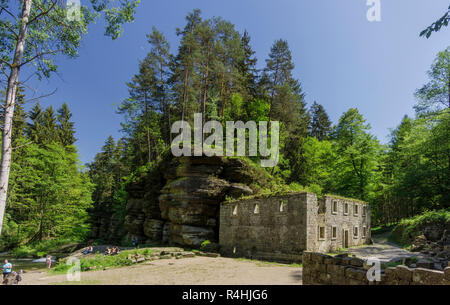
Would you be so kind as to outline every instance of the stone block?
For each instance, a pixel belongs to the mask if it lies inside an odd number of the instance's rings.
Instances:
[[[444,276],[447,281],[450,281],[450,267],[446,267],[444,270]]]
[[[328,257],[324,259],[324,262],[326,265],[330,265],[335,264],[335,261],[333,257]]]
[[[311,259],[313,262],[321,264],[324,263],[324,259],[328,257],[330,257],[326,255],[321,253],[313,253],[311,257]]]
[[[350,266],[352,261],[352,258],[348,257],[344,257],[342,260],[342,264]]]
[[[326,273],[327,271],[327,265],[323,264],[320,264],[316,265],[316,270],[321,273]]]
[[[427,285],[441,285],[444,279],[444,272],[441,271],[431,270],[423,268],[418,268],[413,270],[413,282],[414,284]]]
[[[395,271],[400,281],[407,281],[408,283],[412,281],[413,271],[414,270],[407,267],[408,266],[401,265],[396,267],[396,271]]]
[[[350,265],[357,267],[363,267],[363,263],[364,263],[362,259],[356,258],[352,258],[350,262]]]
[[[310,261],[311,263],[311,257],[312,253],[310,252],[305,252],[307,251],[303,252],[302,257],[302,261],[304,265],[309,263]]]
[[[347,268],[345,271],[345,275],[350,278],[362,282],[367,281],[366,271],[362,269],[356,268]]]

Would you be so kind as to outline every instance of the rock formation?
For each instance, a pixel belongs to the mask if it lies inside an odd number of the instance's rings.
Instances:
[[[257,192],[261,187],[270,187],[270,178],[265,172],[250,165],[247,161],[236,158],[208,157],[180,157],[172,160],[128,187],[129,199],[127,205],[127,214],[125,218],[125,227],[131,236],[136,236],[148,243],[168,243],[191,247],[199,247],[204,240],[218,241],[219,215],[220,203],[228,197],[236,198]]]

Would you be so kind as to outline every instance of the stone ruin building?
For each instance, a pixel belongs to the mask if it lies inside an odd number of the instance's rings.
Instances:
[[[258,195],[264,189],[271,189],[274,181],[264,171],[251,165],[248,161],[238,158],[206,157],[182,157],[166,159],[149,172],[144,173],[127,187],[128,198],[124,223],[120,224],[116,215],[102,215],[93,226],[98,238],[123,241],[124,237],[128,240],[138,237],[142,244],[173,244],[196,249],[206,240],[220,244],[223,254],[269,259],[297,261],[303,250],[327,251],[370,242],[370,212],[367,204],[358,201],[331,197],[327,196],[318,201],[316,195],[309,193],[302,193],[258,199],[239,200]]]
[[[261,259],[292,262],[296,261],[300,262],[303,251],[329,252],[348,247],[366,244],[370,242],[370,212],[368,204],[364,202],[330,196],[325,196],[318,201],[316,194],[306,192],[258,199],[239,200],[232,202],[222,203],[220,214],[220,230],[219,237],[221,250],[225,255]]]

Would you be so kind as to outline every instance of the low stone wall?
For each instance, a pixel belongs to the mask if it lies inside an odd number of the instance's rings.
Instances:
[[[409,268],[405,266],[390,267],[384,270],[381,274],[381,281],[377,282],[369,282],[366,275],[368,271],[372,266],[367,265],[365,261],[359,258],[347,257],[345,255],[331,256],[319,253],[309,252],[303,252],[303,284],[308,285],[382,285],[450,285],[450,267],[446,267],[444,271],[440,271],[421,268]]]

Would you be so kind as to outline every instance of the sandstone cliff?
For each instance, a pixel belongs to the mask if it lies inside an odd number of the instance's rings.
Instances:
[[[271,186],[271,179],[264,171],[253,166],[246,160],[235,158],[209,157],[179,157],[161,165],[158,169],[146,175],[127,188],[129,196],[125,221],[125,228],[130,236],[136,236],[147,243],[166,243],[198,248],[204,240],[218,241],[219,215],[219,205],[227,197],[237,198],[243,195],[250,195]]]

